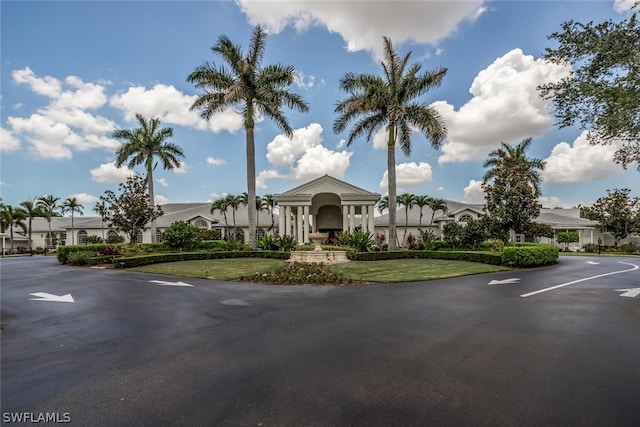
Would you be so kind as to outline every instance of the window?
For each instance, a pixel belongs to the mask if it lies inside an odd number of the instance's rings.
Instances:
[[[201,219],[197,219],[194,223],[195,226],[201,229],[207,229],[209,228],[207,223],[205,220]]]
[[[244,230],[240,229],[237,229],[235,233],[235,237],[237,240],[244,241]]]
[[[87,236],[88,236],[86,231],[84,230],[80,230],[78,233],[78,244],[86,244]]]
[[[460,217],[458,221],[461,223],[465,223],[473,219],[470,214],[465,214],[461,216]]]
[[[162,237],[163,233],[162,230],[158,229],[156,229],[156,242],[160,242],[162,241]]]
[[[141,231],[139,231],[136,235],[136,243],[141,244],[143,241],[143,235]]]
[[[266,234],[264,229],[260,228],[259,227],[256,231],[256,237],[258,240],[262,238]]]
[[[515,242],[517,243],[521,243],[522,241],[522,235],[518,235],[520,234],[516,235],[515,236]]]

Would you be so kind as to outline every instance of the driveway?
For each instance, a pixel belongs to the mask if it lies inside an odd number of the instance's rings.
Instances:
[[[2,324],[1,395],[3,423],[56,417],[77,426],[149,425],[311,426],[548,425],[637,426],[640,419],[640,294],[640,258],[590,257],[562,257],[556,266],[425,282],[347,287],[277,286],[169,277],[118,270],[83,268],[58,265],[54,257],[1,259]]]

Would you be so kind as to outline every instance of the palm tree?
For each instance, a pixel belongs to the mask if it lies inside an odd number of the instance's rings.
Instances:
[[[273,120],[288,138],[293,137],[293,131],[282,109],[283,105],[304,112],[308,111],[308,105],[300,96],[289,91],[289,87],[293,83],[295,70],[293,66],[273,65],[262,66],[261,61],[264,53],[266,41],[266,31],[258,25],[253,28],[248,54],[244,57],[241,47],[235,44],[225,35],[219,36],[217,43],[210,49],[221,56],[226,65],[217,66],[213,63],[206,62],[199,66],[187,77],[187,81],[205,92],[191,105],[191,110],[200,110],[202,118],[209,120],[214,114],[222,111],[226,108],[240,106],[243,114],[246,137],[247,187],[248,199],[253,200],[256,194],[255,183],[255,158],[254,123],[256,114],[261,114]],[[251,236],[250,245],[256,247],[254,239],[257,221],[255,205],[249,203],[248,210],[249,236]]]
[[[397,197],[397,203],[405,207],[405,220],[404,233],[401,247],[404,247],[406,237],[407,233],[408,223],[408,215],[409,211],[415,203],[415,195],[410,193],[403,193]]]
[[[431,199],[431,197],[426,195],[416,195],[414,198],[414,205],[418,207],[419,207],[419,231],[422,232],[422,226],[423,210],[425,206],[428,206],[428,204]]]
[[[26,234],[27,228],[24,221],[27,217],[26,212],[21,208],[15,208],[10,205],[4,205],[0,214],[2,218],[2,222],[4,227],[9,227],[10,231],[11,246],[10,249],[12,254],[14,250],[14,227],[19,227]]]
[[[501,148],[492,151],[482,166],[489,169],[482,178],[486,182],[497,177],[502,173],[508,174],[512,177],[531,186],[533,190],[533,196],[538,197],[541,195],[540,186],[541,179],[539,171],[543,170],[545,166],[545,162],[540,159],[531,159],[526,156],[526,152],[532,142],[532,138],[526,138],[514,147],[501,141]]]
[[[95,204],[93,211],[98,214],[101,218],[101,223],[102,239],[105,243],[104,223],[107,216],[108,211],[106,203],[104,201],[100,201]]]
[[[270,230],[273,230],[275,226],[275,219],[274,214],[275,204],[274,195],[272,194],[267,194],[262,197],[262,209],[268,211],[271,217],[271,225]]]
[[[173,136],[173,129],[169,127],[159,129],[160,122],[158,118],[147,120],[140,114],[135,115],[141,127],[132,130],[126,129],[115,130],[112,137],[126,141],[118,149],[116,153],[116,166],[120,167],[128,160],[128,167],[132,168],[138,165],[144,164],[147,174],[146,179],[151,208],[155,210],[153,171],[157,165],[153,163],[155,157],[159,158],[164,170],[171,170],[180,167],[180,159],[185,157],[182,149],[177,145],[166,140]],[[155,220],[151,222],[151,241],[156,242],[156,229]]]
[[[37,198],[32,200],[28,200],[20,202],[20,206],[24,209],[28,219],[28,249],[30,254],[33,255],[32,244],[32,222],[34,217],[41,216],[42,212],[37,205]]]
[[[62,209],[63,213],[71,213],[71,217],[72,221],[71,223],[72,235],[72,245],[75,245],[74,226],[74,217],[76,212],[83,216],[82,210],[84,209],[84,206],[79,203],[76,197],[69,197],[63,202]]]
[[[382,197],[381,197],[379,201],[377,203],[378,207],[378,211],[381,215],[382,214],[384,210],[389,208],[389,197],[390,196],[386,195]]]
[[[247,205],[243,200],[243,196],[227,195],[225,199],[226,201],[226,206],[232,208],[232,214],[234,234],[233,233],[234,239],[236,236],[236,212],[241,203]]]
[[[47,220],[48,224],[48,244],[45,244],[45,256],[48,248],[52,246],[51,227],[51,217],[60,215],[57,211],[62,207],[57,203],[60,199],[59,197],[55,197],[51,195],[43,195],[37,199],[36,203],[41,210],[43,214]]]
[[[387,161],[389,204],[389,250],[395,249],[397,239],[396,232],[396,170],[395,151],[397,142],[406,157],[411,154],[411,138],[412,128],[418,130],[430,141],[433,148],[439,148],[446,137],[447,131],[444,121],[435,109],[416,100],[431,89],[440,85],[447,70],[443,68],[419,74],[422,66],[416,63],[407,68],[411,52],[401,58],[394,50],[392,43],[388,37],[384,37],[384,60],[381,64],[384,77],[366,74],[347,73],[340,81],[340,88],[348,94],[347,98],[337,104],[335,110],[339,115],[333,126],[334,133],[339,133],[346,129],[349,122],[356,120],[354,128],[350,132],[347,145],[351,145],[358,137],[366,135],[368,142],[377,131],[384,127],[388,133],[387,152]]]
[[[225,231],[229,230],[228,229],[228,222],[226,213],[228,206],[228,204],[226,198],[221,198],[211,203],[210,211],[211,212],[209,213],[214,214],[216,210],[221,212],[223,215],[225,223]],[[226,236],[227,232],[226,234],[225,232],[225,238]]]
[[[428,206],[432,211],[432,213],[430,221],[430,226],[433,226],[433,222],[435,217],[436,211],[440,210],[444,213],[443,214],[447,212],[448,210],[448,206],[446,200],[439,198],[430,198],[429,203],[428,201]]]

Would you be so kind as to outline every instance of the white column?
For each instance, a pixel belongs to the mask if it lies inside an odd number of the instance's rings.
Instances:
[[[355,228],[355,207],[354,205],[350,205],[349,208],[349,232],[353,232]]]
[[[305,243],[310,241],[309,236],[309,206],[304,205],[303,210],[303,215],[304,221],[303,228],[303,238]]]
[[[375,209],[374,205],[369,205],[371,206],[367,206],[368,216],[368,223],[369,223],[368,227],[368,231],[372,233],[375,233]]]
[[[297,240],[299,244],[302,244],[306,242],[303,239],[303,207],[298,205],[297,210],[297,214],[296,218],[297,226]]]
[[[289,206],[285,206],[285,231],[282,235],[291,235],[291,207]]]
[[[346,232],[348,231],[348,209],[349,207],[345,205],[342,206],[343,216],[343,231]]]
[[[279,213],[279,235],[282,236],[286,234],[286,226],[285,221],[286,215],[285,213],[286,209],[284,206],[280,206]]]
[[[370,231],[368,229],[369,224],[368,217],[368,211],[367,206],[363,205],[360,206],[361,212],[361,227],[362,231],[366,232]]]

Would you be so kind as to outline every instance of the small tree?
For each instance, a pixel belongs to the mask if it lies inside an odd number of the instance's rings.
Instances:
[[[482,223],[478,220],[470,219],[466,223],[462,230],[461,235],[461,241],[462,245],[469,248],[474,249],[487,238],[487,232]]]
[[[447,245],[454,249],[458,248],[462,245],[462,240],[463,226],[456,222],[449,222],[443,226],[443,239]]]
[[[595,217],[600,223],[605,231],[612,233],[616,240],[616,246],[618,241],[627,237],[630,233],[640,231],[640,199],[637,197],[629,197],[630,189],[615,189],[612,191],[607,190],[608,196],[599,198],[593,206],[593,210]]]
[[[190,249],[197,246],[201,239],[201,230],[195,226],[182,221],[176,221],[169,226],[164,232],[162,236],[162,243],[163,243],[171,248],[180,249]]]
[[[149,224],[163,214],[160,206],[154,207],[152,204],[149,197],[146,193],[146,183],[144,179],[136,174],[134,176],[128,177],[126,182],[119,185],[121,194],[117,195],[113,192],[109,190],[100,199],[107,205],[107,210],[105,218],[116,229],[125,233],[129,236],[131,245],[135,243],[138,233],[142,232],[150,228]]]
[[[575,243],[579,242],[579,236],[577,232],[560,232],[558,235],[557,239],[558,243],[564,243],[565,245],[565,250],[568,250],[568,244],[571,243]]]
[[[525,235],[532,238],[538,244],[542,238],[548,238],[550,239],[554,237],[555,233],[552,227],[547,224],[544,224],[533,222],[530,226],[528,230]]]

